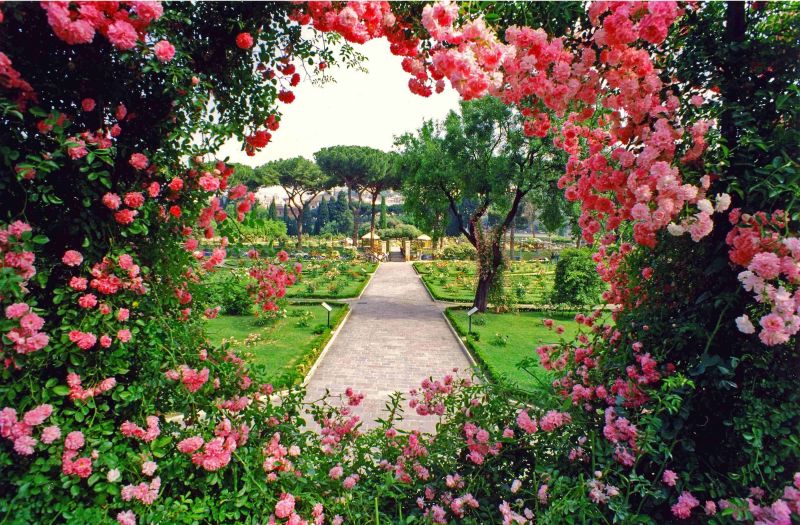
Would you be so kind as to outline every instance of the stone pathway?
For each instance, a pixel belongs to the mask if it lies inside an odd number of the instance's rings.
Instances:
[[[336,395],[350,386],[365,395],[363,402],[353,412],[361,416],[365,428],[374,425],[375,418],[384,416],[384,406],[390,394],[396,391],[406,393],[427,377],[439,378],[455,368],[465,372],[472,366],[442,315],[442,308],[431,299],[410,263],[381,263],[361,298],[351,301],[351,313],[340,332],[317,368],[307,386],[307,400],[320,399],[326,388]],[[405,418],[400,427],[405,429],[416,428],[432,432],[435,426],[435,417],[420,417],[404,404]]]

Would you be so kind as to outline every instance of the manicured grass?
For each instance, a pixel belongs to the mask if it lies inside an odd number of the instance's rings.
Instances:
[[[299,281],[287,290],[286,296],[290,298],[306,298],[339,299],[357,297],[366,285],[370,276],[378,268],[376,263],[357,261],[325,260],[327,261],[302,261],[303,269]]]
[[[472,332],[479,335],[479,340],[468,336],[466,343],[492,380],[507,382],[511,386],[524,390],[528,390],[541,383],[549,384],[548,374],[541,366],[530,370],[531,373],[519,369],[517,365],[524,359],[532,357],[538,364],[538,358],[535,348],[543,344],[557,343],[561,338],[572,339],[577,332],[578,325],[574,320],[574,313],[521,311],[517,313],[505,313],[501,314],[489,313],[477,314],[473,317]],[[456,330],[462,337],[466,337],[468,332],[468,319],[465,308],[447,308],[446,314]],[[556,325],[563,325],[566,331],[560,336],[544,326],[543,320],[548,318],[553,319]]]
[[[425,284],[435,299],[456,302],[473,302],[476,282],[476,264],[472,261],[435,261],[433,262],[415,262],[414,267],[420,273]],[[543,263],[524,261],[513,263],[507,275],[507,284],[509,291],[519,304],[549,304],[548,298],[552,290],[555,265],[551,263]]]
[[[265,367],[267,379],[276,386],[283,387],[299,382],[310,368],[331,336],[331,331],[341,322],[349,307],[345,304],[332,303],[331,328],[325,327],[327,316],[326,312],[319,304],[307,303],[300,305],[288,305],[285,317],[281,317],[266,326],[259,326],[260,321],[252,316],[234,316],[222,315],[207,322],[208,332],[211,341],[216,344],[229,340],[234,347],[252,355],[252,362]],[[322,331],[317,335],[313,331]]]

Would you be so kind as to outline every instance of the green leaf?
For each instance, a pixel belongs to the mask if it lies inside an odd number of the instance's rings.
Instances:
[[[61,396],[65,396],[69,394],[70,390],[68,386],[64,385],[58,385],[53,388],[53,392],[57,395]]]

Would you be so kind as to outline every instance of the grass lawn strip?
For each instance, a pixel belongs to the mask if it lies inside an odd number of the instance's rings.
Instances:
[[[252,356],[251,362],[256,366],[265,367],[267,379],[277,387],[286,387],[301,382],[344,317],[349,309],[348,305],[341,303],[332,303],[331,328],[326,327],[327,313],[317,302],[287,305],[287,316],[276,319],[271,325],[259,326],[256,318],[252,316],[233,316],[223,315],[208,321],[208,333],[212,343],[219,344],[228,339],[235,348],[242,349]]]
[[[518,368],[517,364],[525,358],[536,357],[535,349],[539,345],[557,343],[562,338],[570,341],[577,332],[578,325],[573,319],[575,313],[526,311],[499,314],[491,313],[477,314],[473,317],[472,332],[479,337],[468,337],[468,319],[465,308],[452,307],[446,309],[445,314],[459,335],[466,338],[465,344],[480,363],[491,380],[505,383],[512,388],[528,391],[542,383],[550,384],[548,372],[541,367],[531,370],[532,374]],[[549,318],[565,327],[565,332],[561,336],[543,326],[543,320]]]

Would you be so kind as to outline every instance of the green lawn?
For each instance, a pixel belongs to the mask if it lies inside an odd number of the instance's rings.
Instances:
[[[366,285],[370,276],[378,268],[376,263],[357,261],[325,260],[327,261],[302,261],[303,269],[299,281],[287,290],[286,296],[290,298],[306,298],[339,299],[357,297]]]
[[[492,313],[474,314],[472,332],[479,334],[479,340],[469,337],[466,342],[473,354],[493,380],[504,381],[512,386],[527,390],[538,384],[537,379],[549,384],[546,371],[540,367],[530,370],[536,377],[516,366],[523,360],[532,357],[538,363],[538,357],[535,350],[539,345],[559,342],[560,338],[571,339],[577,332],[578,325],[574,320],[574,313],[520,311],[522,312],[498,314]],[[468,334],[468,320],[465,308],[447,308],[446,314],[456,330],[462,337]],[[542,324],[545,318],[553,319],[555,323],[565,326],[565,332],[560,336],[553,330],[549,330]]]
[[[320,304],[310,303],[299,305],[288,305],[285,317],[280,318],[266,326],[259,326],[257,319],[252,316],[234,316],[222,315],[207,322],[209,336],[213,343],[220,344],[224,340],[231,341],[234,347],[252,355],[252,362],[265,367],[268,380],[278,387],[288,386],[301,380],[312,365],[331,336],[331,329],[325,327],[327,316]],[[341,322],[349,307],[345,304],[332,303],[331,328],[335,328]],[[322,331],[317,335],[313,331]]]
[[[472,302],[476,283],[476,264],[472,261],[435,261],[433,262],[415,262],[414,267],[420,273],[425,284],[435,299],[456,302]],[[524,261],[513,263],[507,276],[509,291],[519,304],[549,304],[548,298],[552,290],[555,267],[554,264]]]

